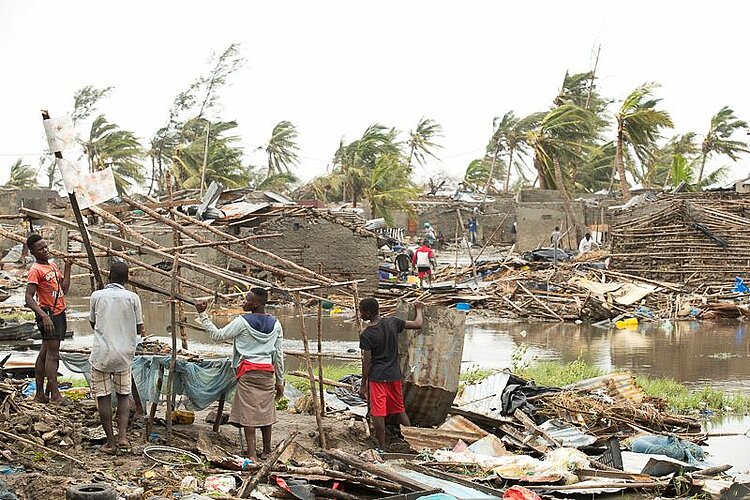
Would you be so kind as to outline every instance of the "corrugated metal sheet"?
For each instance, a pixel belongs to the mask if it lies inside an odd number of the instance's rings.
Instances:
[[[240,219],[251,214],[258,212],[270,206],[268,203],[250,203],[245,201],[224,205],[219,208],[225,214],[221,221],[230,221]]]
[[[453,449],[460,439],[468,444],[472,444],[482,438],[486,433],[482,434],[474,431],[459,431],[440,429],[409,427],[401,426],[401,432],[404,438],[409,444],[414,451],[419,452],[423,450]]]
[[[484,379],[478,383],[470,385],[464,387],[461,394],[456,398],[454,404],[463,410],[495,418],[502,418],[502,408],[501,395],[507,384],[510,376],[509,372],[499,372]]]
[[[404,385],[403,390],[404,402],[412,423],[417,426],[428,427],[439,425],[445,420],[459,387],[460,368],[463,350],[465,313],[442,307],[429,307],[425,307],[425,321],[421,331],[407,331],[399,336],[400,363]],[[413,318],[413,306],[402,302],[397,309],[397,316],[404,319]]]
[[[485,436],[489,434],[488,432],[464,417],[456,415],[457,416],[452,416],[444,423],[438,429],[468,432],[473,432],[481,436]]]
[[[538,426],[542,429],[549,435],[560,443],[565,447],[571,447],[578,448],[591,445],[598,439],[594,436],[585,434],[578,428],[568,423],[555,419],[551,419]]]
[[[606,375],[586,380],[566,386],[562,389],[571,390],[578,390],[595,391],[603,388],[613,399],[630,401],[635,403],[639,403],[644,399],[645,395],[643,389],[638,386],[635,377],[629,373],[619,373]]]

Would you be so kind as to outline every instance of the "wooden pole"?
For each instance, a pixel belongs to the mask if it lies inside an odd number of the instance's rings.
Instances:
[[[82,238],[85,251],[88,256],[88,260],[96,285],[97,290],[103,288],[103,282],[97,261],[91,246],[89,235],[84,222],[75,193],[69,193],[69,198],[79,231]],[[43,120],[51,119],[47,110],[41,110]],[[54,152],[55,158],[63,159],[61,152]]]
[[[304,312],[299,291],[294,293],[295,300],[298,310],[300,322],[300,328],[303,340],[303,345],[305,354],[304,358],[309,379],[312,403],[320,438],[320,444],[322,449],[327,449],[327,442],[322,423],[321,409],[318,405],[317,396],[315,386],[315,378],[310,357],[309,343],[304,318]],[[321,406],[325,404],[322,399]]]
[[[174,390],[174,373],[176,364],[177,348],[177,330],[176,307],[175,297],[176,291],[176,277],[178,270],[178,261],[177,254],[175,254],[172,267],[173,277],[171,285],[170,310],[171,338],[171,356],[168,375],[167,386],[167,406],[166,410],[167,432],[167,443],[172,439],[172,417]]]
[[[477,281],[477,273],[476,264],[471,251],[471,246],[467,243],[467,250],[469,255],[472,268],[473,279],[476,284]],[[464,226],[462,217],[460,209],[456,209],[458,219],[462,232],[463,237],[463,230]]]
[[[39,444],[16,435],[12,433],[0,430],[0,434],[4,435],[15,440],[30,446],[38,448],[50,453],[60,456],[77,464],[81,466],[85,466],[85,463],[73,457],[48,447]]]
[[[457,284],[458,272],[458,263],[459,249],[460,247],[458,239],[459,226],[459,222],[460,221],[456,220],[455,237],[455,243],[456,247],[455,251],[454,274],[454,286],[458,285]]]
[[[317,354],[318,378],[322,383],[323,377],[323,370],[322,353],[322,331],[323,309],[323,304],[322,300],[318,300],[317,315]],[[321,415],[324,416],[326,411],[326,406],[324,403],[324,391],[323,384],[319,383],[319,394],[321,403]],[[322,275],[322,264],[319,264],[318,272]]]
[[[149,442],[150,435],[152,431],[159,400],[161,397],[161,393],[163,385],[163,381],[164,373],[163,367],[160,366],[159,371],[159,375],[157,380],[156,391],[156,398],[151,404],[146,424],[145,441]]]
[[[314,278],[271,266],[224,247],[218,245],[217,250],[222,253],[241,262],[270,272],[274,274],[298,280],[303,282],[317,284],[330,284],[334,280]],[[171,220],[159,214],[155,211],[149,208],[144,204],[137,202],[126,196],[121,198],[133,207],[141,210],[156,220],[176,229],[182,233],[200,243],[207,243],[209,240],[195,231],[191,231],[179,223]]]
[[[299,433],[300,432],[295,430],[283,441],[279,443],[274,451],[270,455],[263,465],[252,478],[248,477],[243,483],[238,493],[239,498],[248,498],[261,479],[267,475],[269,471],[273,468],[275,464],[286,449],[296,438]]]
[[[175,276],[178,280],[176,284],[176,291],[179,295],[182,293],[181,268],[177,260],[178,248],[180,245],[180,232],[173,228],[173,248],[172,252],[177,263],[177,268]],[[184,324],[186,320],[184,309],[184,304],[181,300],[177,305],[177,313],[182,349],[188,350],[188,340]],[[173,185],[171,172],[168,171],[166,175],[168,194],[168,200],[171,206],[173,202]],[[174,215],[172,215],[172,220],[174,220]]]

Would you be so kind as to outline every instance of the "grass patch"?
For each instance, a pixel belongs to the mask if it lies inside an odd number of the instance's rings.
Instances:
[[[88,387],[85,378],[81,377],[61,377],[58,379],[59,383],[68,382],[72,384],[72,388],[81,388]]]
[[[361,374],[361,368],[359,364],[353,363],[346,363],[348,364],[334,365],[323,365],[323,378],[337,381],[341,378],[352,373],[357,374]],[[303,378],[290,375],[288,372],[285,376],[285,380],[299,390],[303,392],[309,392],[309,382],[307,378]],[[318,377],[318,372],[317,365],[313,364],[313,371],[316,378]],[[306,369],[300,367],[299,371],[306,373]]]
[[[664,378],[651,378],[642,376],[635,379],[648,396],[666,400],[668,406],[673,412],[682,413],[691,413],[707,410],[715,413],[734,414],[747,414],[750,410],[750,395],[727,393],[707,386],[701,389],[692,389],[672,379]],[[568,363],[549,361],[540,362],[517,371],[517,375],[533,381],[542,386],[558,387],[607,374],[605,370],[589,364],[581,360]]]

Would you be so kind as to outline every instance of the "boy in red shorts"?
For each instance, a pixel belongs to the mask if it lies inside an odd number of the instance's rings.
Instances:
[[[375,298],[366,298],[360,301],[359,309],[362,320],[371,322],[360,335],[360,347],[362,351],[362,379],[360,395],[369,401],[370,411],[380,451],[385,449],[385,416],[398,415],[399,425],[410,426],[410,422],[404,407],[402,392],[402,378],[399,364],[398,335],[406,329],[421,329],[423,325],[423,304],[415,301],[416,317],[414,321],[407,321],[394,317],[380,317],[379,312],[379,304]]]

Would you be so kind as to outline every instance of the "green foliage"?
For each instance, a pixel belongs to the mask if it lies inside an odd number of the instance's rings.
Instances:
[[[91,116],[97,109],[98,102],[111,93],[114,87],[110,86],[102,89],[97,89],[90,84],[74,93],[74,102],[73,111],[71,114],[71,118],[74,124],[81,122]]]
[[[728,413],[745,414],[750,411],[750,396],[739,393],[726,393],[706,386],[696,390],[690,388],[672,379],[662,378],[636,377],[638,383],[649,397],[665,399],[669,408],[676,412],[687,413],[702,410],[708,410],[718,413]],[[559,387],[607,374],[605,370],[589,364],[580,359],[569,363],[564,363],[557,361],[548,361],[540,362],[516,372],[516,374],[528,380],[532,380],[540,386]]]
[[[179,184],[184,188],[200,188],[203,175],[204,158],[206,159],[205,178],[206,186],[212,181],[218,182],[229,188],[245,187],[249,184],[250,176],[249,169],[242,165],[242,149],[233,145],[239,138],[230,134],[237,126],[237,122],[210,122],[205,119],[196,118],[187,121],[173,136],[171,140],[172,145],[170,159],[173,173]],[[208,133],[208,148],[206,156],[206,137]]]
[[[497,372],[494,370],[481,368],[477,365],[473,365],[467,370],[460,373],[459,381],[462,386],[468,385],[472,385],[478,383],[492,375]]]
[[[468,186],[476,190],[483,190],[487,184],[491,174],[492,176],[492,181],[497,181],[503,179],[506,167],[502,159],[497,159],[493,173],[492,160],[486,157],[473,160],[468,165],[464,174],[463,182]]]
[[[627,96],[616,116],[618,127],[618,140],[633,149],[638,160],[642,163],[646,163],[651,156],[656,144],[657,140],[661,138],[661,129],[666,128],[672,128],[674,125],[668,112],[656,108],[662,99],[653,98],[653,90],[659,86],[655,83],[644,83]]]
[[[706,160],[712,155],[724,155],[729,157],[733,161],[737,161],[740,154],[749,152],[748,145],[746,141],[731,139],[734,134],[750,130],[750,127],[746,121],[738,119],[731,108],[724,106],[711,118],[710,127],[703,140],[701,146],[701,164],[698,176],[698,182],[702,181]]]
[[[412,184],[410,179],[411,169],[407,164],[403,163],[400,156],[388,154],[379,156],[374,167],[370,172],[369,181],[364,193],[370,204],[373,217],[383,217],[388,225],[393,225],[392,209],[400,209],[408,211],[412,209],[407,202],[418,196],[419,192]]]
[[[407,165],[411,168],[412,164],[412,160],[416,160],[417,164],[424,166],[427,156],[438,159],[433,150],[443,147],[435,142],[436,139],[442,136],[442,126],[434,120],[422,117],[419,121],[415,130],[409,132],[409,138],[406,143],[409,150]]]
[[[323,366],[323,377],[328,379],[337,381],[347,375],[352,374],[361,374],[361,366],[353,363],[348,363],[346,364],[335,365],[333,364]],[[310,385],[308,379],[291,375],[287,373],[285,377],[286,382],[291,384],[296,388],[304,393],[309,392]],[[318,374],[317,368],[314,368],[314,376],[317,378]]]
[[[281,193],[288,193],[292,185],[300,180],[295,175],[289,172],[280,173],[274,174],[264,179],[254,187],[259,190],[268,190]]]
[[[296,142],[298,135],[297,130],[293,123],[286,121],[280,121],[274,128],[270,139],[265,149],[268,159],[268,166],[267,177],[270,178],[275,175],[284,174],[290,174],[290,168],[298,163],[298,146]]]
[[[119,194],[125,192],[134,184],[141,184],[145,181],[144,168],[141,162],[145,154],[138,140],[133,132],[120,129],[118,125],[108,122],[104,115],[100,115],[92,122],[88,139],[81,142],[89,164],[90,171],[99,171],[111,166]]]
[[[37,185],[37,172],[30,165],[22,163],[24,162],[19,157],[10,169],[10,179],[5,183],[4,187],[12,187],[22,189],[36,187]]]

